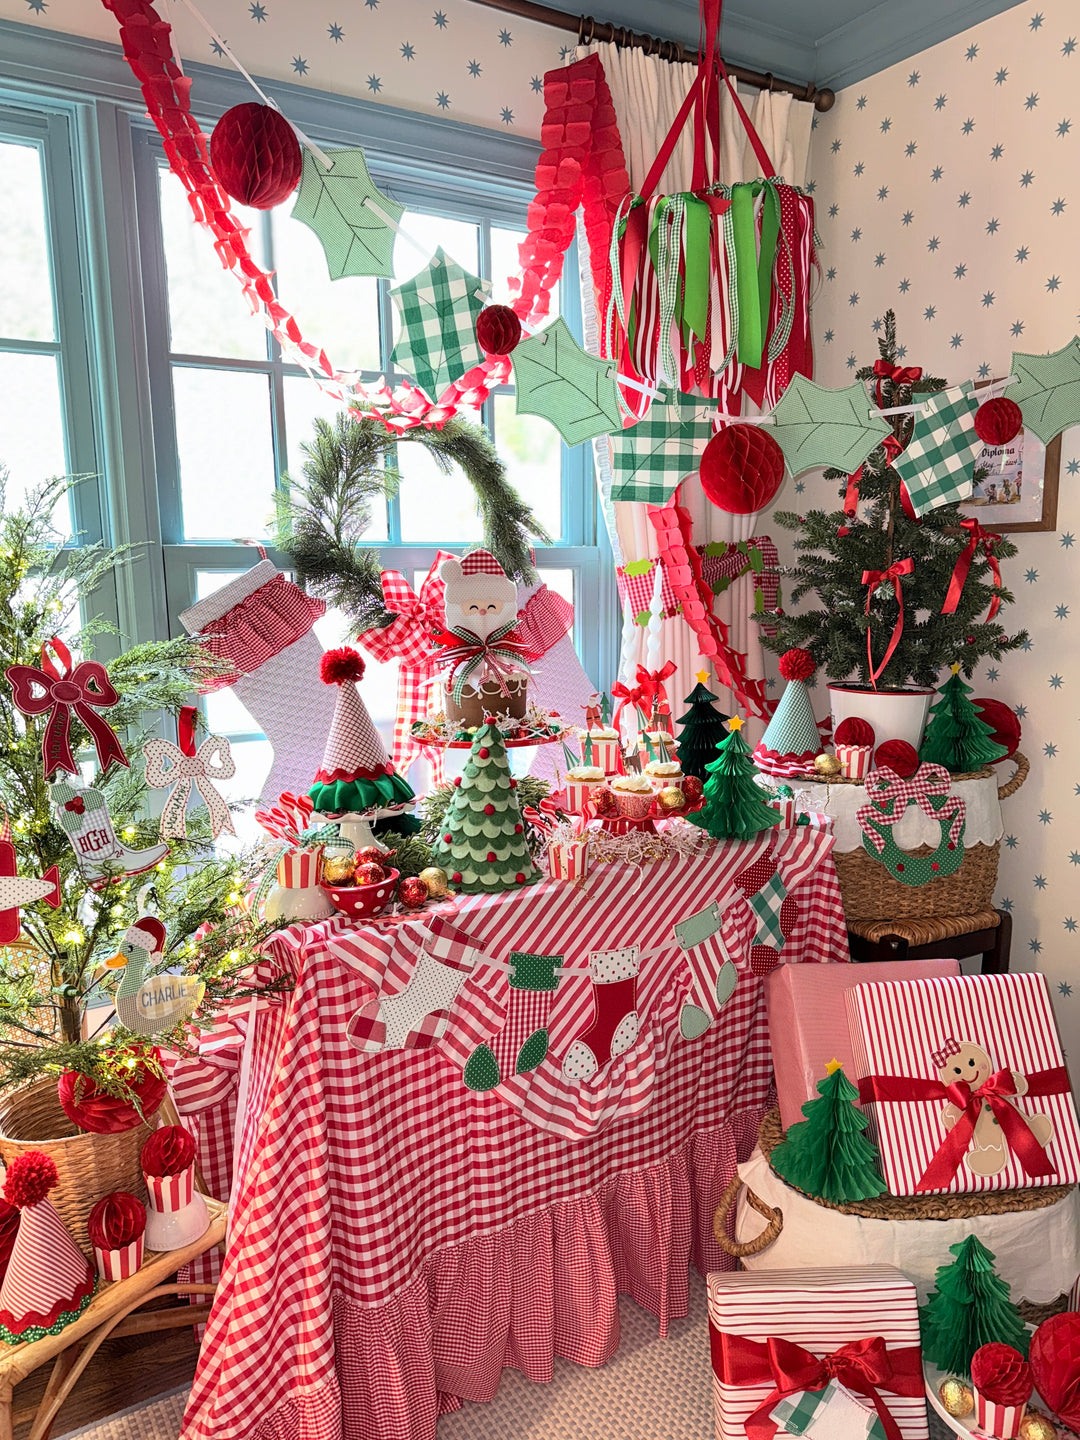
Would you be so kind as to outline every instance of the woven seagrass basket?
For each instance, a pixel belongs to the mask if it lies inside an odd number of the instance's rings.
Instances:
[[[92,1253],[86,1229],[87,1218],[96,1201],[114,1190],[125,1190],[145,1202],[146,1192],[140,1165],[140,1150],[154,1127],[144,1124],[117,1134],[96,1134],[79,1132],[60,1107],[55,1079],[36,1081],[0,1096],[0,1157],[6,1166],[27,1150],[39,1150],[49,1155],[57,1165],[58,1183],[50,1198],[78,1244],[88,1255]]]
[[[980,843],[965,848],[963,863],[956,872],[922,886],[905,886],[893,878],[878,860],[871,857],[863,848],[843,853],[833,852],[847,921],[860,921],[917,919],[927,917],[969,916],[992,908],[997,878],[1000,841],[989,845]],[[1012,757],[1017,767],[1009,782],[998,787],[999,801],[1013,794],[1025,783],[1031,764],[1019,750]],[[953,776],[954,781],[984,778],[993,772],[987,769]],[[907,853],[917,858],[933,854],[932,846],[921,846]],[[861,783],[841,778],[830,783]]]

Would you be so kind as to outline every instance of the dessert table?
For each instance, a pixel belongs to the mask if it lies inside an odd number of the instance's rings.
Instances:
[[[438,1415],[495,1394],[506,1365],[539,1382],[551,1379],[554,1355],[600,1366],[619,1346],[617,1295],[627,1293],[657,1316],[660,1333],[686,1312],[689,1261],[703,1273],[732,1265],[711,1236],[713,1212],[738,1163],[750,1156],[773,1083],[761,978],[774,964],[846,960],[846,935],[829,834],[802,828],[772,831],[746,843],[723,842],[642,867],[595,865],[581,887],[552,881],[490,896],[462,896],[403,918],[360,926],[340,918],[278,932],[269,957],[296,977],[293,992],[234,1017],[243,1046],[224,1067],[234,1084],[185,1086],[200,1113],[203,1165],[212,1173],[227,1168],[228,1112],[237,1115],[229,1245],[185,1420],[182,1440],[434,1440]],[[446,962],[468,971],[440,1036],[422,1024],[402,1048],[371,1051],[372,1027],[355,1025],[359,1009],[402,992],[436,933]],[[632,992],[619,991],[640,1020],[636,1041],[586,1079],[567,1079],[561,1062],[572,1044],[607,1006],[587,968],[590,955],[633,950],[637,973]],[[695,981],[673,927],[716,901],[723,920],[718,939],[739,976],[704,1035],[685,1037],[679,1019]],[[548,1030],[547,1058],[517,1074],[498,1038],[538,1022]],[[502,1060],[494,1089],[469,1089],[463,1079],[467,1060],[485,1042]],[[545,995],[511,988],[506,968],[515,961],[523,970],[542,960],[558,979]],[[760,944],[767,890],[784,912],[771,949]],[[229,1045],[228,1021],[206,1050],[215,1065]],[[776,877],[749,903],[746,893],[775,871]]]

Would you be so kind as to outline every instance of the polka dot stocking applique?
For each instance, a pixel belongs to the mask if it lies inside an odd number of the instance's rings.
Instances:
[[[565,1079],[588,1082],[612,1059],[628,1050],[637,1040],[641,1024],[636,1005],[640,947],[631,946],[618,949],[592,952],[589,957],[589,972],[593,987],[593,1017],[588,1027],[571,1044],[563,1060],[562,1072]]]

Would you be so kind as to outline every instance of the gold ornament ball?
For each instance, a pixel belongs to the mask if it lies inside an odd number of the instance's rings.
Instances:
[[[1058,1440],[1058,1430],[1049,1418],[1041,1412],[1036,1410],[1029,1410],[1022,1421],[1018,1432],[1019,1440]]]
[[[331,884],[343,884],[353,879],[356,863],[354,855],[336,854],[324,857],[323,868],[323,880]]]
[[[813,768],[818,775],[828,778],[839,774],[841,770],[841,764],[835,756],[823,753],[817,756],[813,763]]]
[[[439,898],[450,894],[448,873],[440,867],[432,866],[424,869],[420,872],[418,877],[424,884],[429,896],[433,898]]]
[[[659,805],[662,809],[674,811],[681,809],[686,805],[685,797],[682,790],[677,785],[665,786],[660,790],[657,797]]]
[[[949,1415],[957,1418],[970,1414],[974,1408],[974,1397],[971,1389],[960,1380],[954,1377],[948,1377],[939,1387],[939,1397],[944,1408]]]

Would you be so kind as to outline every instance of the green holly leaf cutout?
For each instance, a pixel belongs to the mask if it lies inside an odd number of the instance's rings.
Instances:
[[[629,428],[621,430],[613,436],[613,469],[612,500],[664,504],[674,489],[687,475],[696,471],[702,454],[713,434],[717,406],[715,401],[677,392],[654,400],[645,417]]]
[[[485,301],[485,282],[469,273],[439,247],[425,269],[390,292],[401,319],[400,333],[391,357],[393,363],[411,375],[433,400],[449,384],[483,361],[484,355],[475,337],[476,320]]]
[[[323,247],[332,281],[348,276],[390,276],[396,228],[405,208],[379,191],[370,177],[362,149],[335,149],[324,152],[333,165],[329,170],[305,147],[301,180],[292,216],[313,229]]]
[[[1043,354],[1013,353],[1011,372],[1019,377],[1020,384],[1009,387],[1007,395],[1021,407],[1025,428],[1033,431],[1043,443],[1047,444],[1067,427],[1080,423],[1080,338],[1075,337],[1059,351]]]
[[[821,466],[835,467],[849,473],[853,472],[891,431],[889,425],[878,417],[871,418],[867,392],[859,381],[836,391],[815,384],[797,373],[772,413],[776,422],[772,433],[783,451],[793,478],[809,469]]]
[[[538,415],[554,425],[569,446],[622,429],[613,362],[592,357],[575,340],[560,316],[542,332],[520,343],[512,353],[517,412]]]

